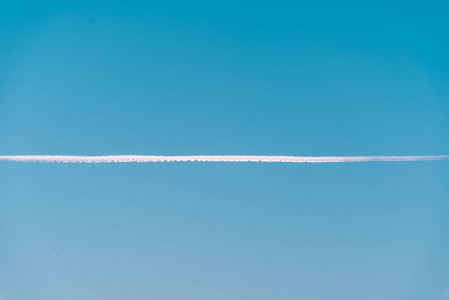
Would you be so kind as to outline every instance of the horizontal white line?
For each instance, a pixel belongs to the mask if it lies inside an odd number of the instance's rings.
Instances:
[[[356,162],[369,162],[380,161],[384,162],[401,161],[405,162],[416,161],[425,161],[448,160],[449,155],[425,156],[319,156],[315,157],[297,156],[271,156],[249,155],[203,155],[181,156],[136,155],[119,155],[97,156],[81,156],[59,155],[0,155],[0,161],[21,162],[59,163],[129,163],[134,162],[138,163],[159,162],[273,162],[296,163],[333,163]]]

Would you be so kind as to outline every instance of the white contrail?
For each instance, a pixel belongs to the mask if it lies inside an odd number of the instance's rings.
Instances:
[[[426,161],[449,160],[449,155],[427,156],[320,156],[316,157],[296,156],[271,156],[249,155],[203,155],[181,156],[166,156],[134,155],[119,155],[97,156],[80,156],[58,155],[0,155],[0,161],[21,162],[61,163],[129,163],[134,162],[138,163],[159,162],[273,162],[296,163],[333,163],[356,162],[371,162],[380,161],[384,162],[401,161],[405,162],[416,161]]]

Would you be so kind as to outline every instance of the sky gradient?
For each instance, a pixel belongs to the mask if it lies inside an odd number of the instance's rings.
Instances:
[[[310,156],[449,155],[449,1],[188,1],[81,1],[0,1],[0,155],[265,155]],[[28,164],[1,161],[0,172],[0,300],[159,299],[323,299],[370,300],[449,299],[449,161],[344,164],[217,164],[182,162],[174,164]]]

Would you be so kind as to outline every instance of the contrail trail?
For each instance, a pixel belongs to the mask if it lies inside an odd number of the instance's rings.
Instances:
[[[250,155],[203,155],[181,156],[136,155],[119,155],[97,156],[82,156],[60,155],[0,155],[0,161],[19,162],[57,163],[129,163],[182,162],[264,162],[303,163],[334,163],[357,162],[387,162],[400,161],[404,162],[419,161],[426,161],[449,160],[449,155],[425,156],[318,156],[314,157],[298,156],[272,156]]]

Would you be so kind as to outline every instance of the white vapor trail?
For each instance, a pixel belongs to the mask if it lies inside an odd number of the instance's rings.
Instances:
[[[133,162],[137,163],[160,162],[273,162],[296,163],[334,163],[357,162],[372,162],[379,161],[384,162],[401,161],[405,162],[416,161],[426,161],[449,160],[449,155],[427,156],[321,156],[317,157],[295,156],[271,156],[249,155],[203,155],[181,156],[166,156],[134,155],[119,155],[97,156],[80,156],[58,155],[0,155],[0,161],[19,162],[59,163],[129,163]]]

